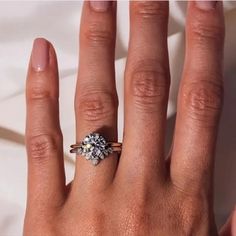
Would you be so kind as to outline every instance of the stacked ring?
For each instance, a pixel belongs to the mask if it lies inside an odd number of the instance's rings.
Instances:
[[[121,153],[122,145],[122,143],[116,142],[106,142],[105,138],[101,135],[98,133],[91,133],[85,136],[85,137],[80,143],[71,145],[71,149],[70,152],[73,153],[84,156],[86,160],[91,160],[92,164],[96,165],[102,160],[110,154],[114,152],[116,152]]]

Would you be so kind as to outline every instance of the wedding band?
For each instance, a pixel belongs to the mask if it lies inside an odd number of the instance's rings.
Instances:
[[[106,142],[105,138],[101,135],[98,133],[91,133],[85,136],[85,137],[80,143],[69,146],[73,149],[70,150],[71,153],[75,153],[79,155],[82,155],[86,159],[91,161],[93,165],[96,165],[102,160],[110,154],[114,152],[116,152],[120,153],[122,148],[122,143],[116,142]]]

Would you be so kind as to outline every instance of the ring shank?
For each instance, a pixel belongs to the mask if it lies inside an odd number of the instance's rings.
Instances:
[[[122,143],[116,142],[107,142],[107,144],[111,147],[122,147]],[[76,144],[74,144],[70,146],[70,147],[74,149],[74,148],[78,148],[81,147],[82,144],[80,143]]]
[[[116,142],[107,142],[108,146],[111,147],[113,152],[117,152],[120,153],[122,149],[122,143]],[[83,144],[79,143],[78,144],[74,144],[70,146],[71,148],[70,153],[77,153],[77,151],[81,146]]]

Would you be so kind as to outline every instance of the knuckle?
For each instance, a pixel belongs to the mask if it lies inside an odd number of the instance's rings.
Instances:
[[[122,212],[122,218],[121,222],[125,222],[123,224],[124,227],[123,228],[124,232],[130,231],[131,235],[137,235],[140,233],[145,231],[144,227],[148,227],[147,226],[147,225],[145,226],[145,223],[149,223],[147,222],[149,221],[144,219],[147,218],[147,213],[146,215],[143,211],[142,213],[139,211],[135,210],[130,207],[126,212]]]
[[[209,202],[207,196],[204,197],[196,194],[195,197],[188,197],[184,196],[182,199],[180,209],[179,209],[181,213],[181,219],[183,230],[186,233],[183,235],[196,235],[200,234],[200,230],[198,229],[201,229],[203,225],[211,225],[210,220],[211,220],[211,216],[208,210],[209,208]]]
[[[193,22],[191,26],[193,35],[194,37],[195,38],[201,42],[201,41],[210,40],[214,40],[218,41],[218,40],[222,39],[224,30],[222,26],[218,25],[213,25],[206,24],[202,22]]]
[[[85,33],[85,36],[88,42],[93,45],[106,45],[112,43],[114,39],[114,37],[113,33],[102,24],[96,23],[94,23],[90,25],[88,29]]]
[[[200,188],[196,191],[189,191],[189,183],[187,187],[180,186],[183,184],[177,185],[173,183],[173,193],[175,197],[179,200],[172,205],[174,212],[178,212],[179,223],[182,227],[181,226],[182,231],[182,235],[202,235],[198,229],[203,225],[211,225],[207,222],[210,218],[209,209],[209,198],[208,191],[204,189]],[[209,234],[204,234],[205,236]]]
[[[139,204],[133,202],[128,206],[126,206],[122,212],[122,219],[119,221],[123,222],[123,228],[124,232],[130,232],[130,235],[140,235],[140,233],[148,232],[149,224],[150,220],[150,216],[147,210],[144,209],[146,209],[145,206],[141,205],[141,209]]]
[[[188,110],[188,113],[193,119],[206,122],[209,124],[215,124],[215,122],[211,122],[209,121],[214,121],[219,118],[218,117],[220,113],[222,107],[223,99],[223,87],[221,83],[218,83],[210,81],[203,80],[198,82],[183,85],[183,94],[184,104]]]
[[[32,160],[35,160],[41,162],[47,161],[50,158],[51,154],[58,150],[58,144],[62,138],[61,135],[41,134],[39,135],[27,138],[27,147],[29,155]]]
[[[90,228],[92,232],[99,232],[104,231],[101,229],[101,225],[105,225],[106,223],[106,215],[104,213],[100,212],[98,214],[97,210],[95,214],[95,211],[92,212],[94,213],[86,213],[86,218],[82,221],[84,226],[85,225],[89,227],[87,228]]]
[[[47,99],[52,97],[50,91],[48,91],[48,89],[43,88],[45,87],[39,86],[35,86],[31,88],[30,89],[28,92],[28,100],[40,100]]]
[[[95,121],[100,122],[98,121],[103,121],[106,119],[114,116],[116,112],[118,105],[118,100],[117,95],[111,94],[113,93],[102,91],[104,92],[100,92],[96,91],[98,92],[93,92],[84,94],[79,97],[76,104],[76,110],[77,112],[82,114],[84,120],[87,121]]]
[[[134,104],[137,108],[148,112],[152,112],[157,110],[158,108],[157,104],[161,104],[166,103],[168,94],[169,86],[169,79],[167,75],[166,70],[162,67],[155,67],[160,69],[154,69],[154,70],[149,68],[140,70],[134,70],[134,71],[131,75],[131,81],[130,88],[132,97],[133,96],[134,100]]]
[[[167,2],[153,1],[144,1],[142,2],[137,2],[136,5],[136,9],[135,13],[140,17],[145,19],[148,18],[152,18],[161,17],[159,18],[165,17],[165,19],[168,15],[168,4]]]
[[[90,230],[90,232],[93,232],[93,235],[103,235],[104,229],[104,228],[107,224],[109,216],[109,214],[107,210],[107,207],[99,207],[96,205],[97,201],[93,202],[90,202],[89,206],[83,207],[81,207],[78,211],[76,210],[74,214],[74,218],[75,220],[79,213],[80,217],[79,227],[82,231],[81,230],[81,235],[88,233],[88,227]],[[63,219],[62,217],[61,221],[65,221],[66,220],[63,215]],[[85,229],[87,230],[82,230]]]
[[[51,235],[55,234],[55,230],[57,231],[54,226],[53,228],[52,226],[52,222],[47,216],[47,220],[44,214],[33,214],[33,217],[27,213],[26,214],[24,222],[24,226],[23,235],[28,236],[32,235],[36,236],[45,235]],[[38,226],[40,225],[41,227]],[[57,235],[59,235],[58,233]]]

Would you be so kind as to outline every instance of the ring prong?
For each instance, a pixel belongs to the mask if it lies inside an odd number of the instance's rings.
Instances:
[[[92,163],[95,167],[99,162],[99,160],[95,159],[93,161],[92,159]]]

